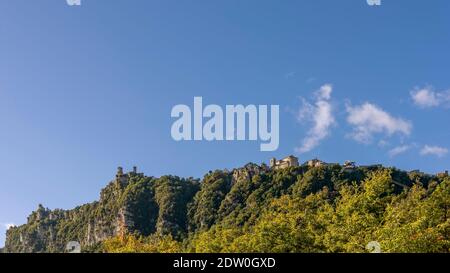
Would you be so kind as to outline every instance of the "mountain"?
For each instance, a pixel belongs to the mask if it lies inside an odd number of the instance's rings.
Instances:
[[[173,176],[153,177],[138,173],[136,168],[126,174],[120,167],[115,178],[101,191],[99,200],[70,210],[50,210],[41,205],[28,218],[26,224],[8,229],[4,252],[64,252],[68,243],[74,241],[79,242],[83,252],[320,252],[364,252],[366,244],[372,241],[378,241],[386,252],[450,252],[450,181],[448,174],[428,175],[418,171],[408,172],[379,165],[357,167],[349,162],[343,165],[328,164],[315,160],[299,166],[270,167],[251,163],[231,171],[225,170],[209,171],[202,180]]]

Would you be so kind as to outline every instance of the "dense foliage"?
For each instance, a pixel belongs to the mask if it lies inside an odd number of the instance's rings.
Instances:
[[[367,252],[368,243],[374,241],[379,243],[383,252],[450,252],[450,178],[446,176],[432,176],[417,172],[404,172],[396,169],[379,166],[360,167],[349,170],[337,164],[318,167],[302,166],[270,171],[267,167],[248,164],[243,168],[232,171],[217,171],[208,173],[201,182],[194,180],[168,176],[157,178],[132,175],[126,184],[113,182],[102,191],[100,201],[80,207],[71,211],[48,211],[41,207],[29,217],[29,224],[8,230],[6,251],[63,251],[63,241],[76,240],[82,242],[84,251],[125,252],[351,252]]]

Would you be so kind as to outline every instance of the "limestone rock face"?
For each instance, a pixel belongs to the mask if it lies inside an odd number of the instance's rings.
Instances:
[[[351,165],[351,169],[346,165],[322,163],[282,168],[270,168],[264,164],[260,165],[249,163],[243,167],[230,170],[218,170],[207,173],[201,181],[191,178],[184,179],[176,176],[148,177],[134,170],[126,174],[120,167],[114,179],[101,191],[99,200],[68,210],[51,210],[41,205],[29,215],[27,224],[8,229],[4,252],[64,252],[68,243],[75,241],[79,243],[83,252],[99,252],[103,241],[112,237],[127,234],[136,234],[144,236],[155,235],[169,235],[181,242],[191,234],[204,231],[216,225],[244,226],[254,224],[271,201],[286,194],[292,194],[300,197],[315,193],[325,188],[330,190],[330,198],[334,198],[336,193],[335,189],[346,183],[362,183],[373,171],[388,170],[380,165],[362,166]],[[439,176],[430,176],[417,172],[406,172],[395,169],[388,169],[392,174],[393,191],[397,193],[403,192],[405,187],[411,187],[419,182],[424,185],[439,183]]]
[[[64,252],[68,243],[74,241],[79,242],[84,250],[97,251],[96,247],[103,241],[109,238],[127,233],[138,233],[146,236],[154,233],[178,237],[188,232],[190,223],[188,205],[194,201],[194,197],[200,189],[200,182],[191,178],[183,179],[172,176],[166,176],[159,178],[148,177],[136,172],[136,169],[129,173],[124,173],[120,167],[114,179],[101,191],[99,200],[70,210],[51,210],[41,205],[28,217],[25,225],[10,228],[7,232],[7,237],[4,252]],[[222,172],[223,184],[223,192],[219,193],[217,199],[223,199],[224,207],[215,209],[222,211],[232,210],[236,206],[238,197],[231,193],[228,199],[224,197],[234,185],[244,184],[257,176],[269,171],[268,167],[250,163],[241,168]],[[215,218],[200,219],[200,227],[204,228],[208,227],[214,222]]]
[[[64,252],[68,243],[74,241],[79,242],[83,251],[98,251],[99,244],[106,239],[126,233],[139,233],[143,235],[148,235],[158,230],[159,233],[176,235],[186,232],[186,216],[187,204],[199,189],[199,181],[169,176],[160,178],[147,177],[137,172],[135,167],[132,172],[124,174],[120,167],[117,176],[101,191],[99,201],[83,205],[70,210],[51,210],[41,205],[38,206],[37,210],[31,213],[25,225],[10,228],[7,233],[4,251],[10,253],[20,252],[24,253],[47,252]]]
[[[64,252],[67,244],[72,241],[78,241],[83,247],[94,246],[104,240],[113,236],[117,235],[119,223],[119,214],[116,203],[125,189],[128,178],[123,177],[114,180],[106,187],[101,191],[100,201],[80,206],[71,210],[51,210],[41,205],[28,217],[27,224],[17,227],[13,227],[8,229],[4,252]]]
[[[134,216],[132,211],[126,207],[123,207],[119,209],[119,211],[117,220],[117,224],[116,233],[125,233],[127,232],[135,229],[135,227],[133,219]]]
[[[238,181],[250,181],[255,175],[259,175],[264,173],[268,171],[268,169],[264,166],[260,166],[256,164],[250,163],[249,163],[242,168],[240,168],[233,170],[232,178],[233,176],[232,183],[234,184]]]

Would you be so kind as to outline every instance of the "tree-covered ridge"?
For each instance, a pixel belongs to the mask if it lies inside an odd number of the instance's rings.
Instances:
[[[200,181],[170,176],[158,178],[144,176],[131,172],[126,180],[114,180],[102,191],[100,200],[69,211],[54,210],[50,211],[42,207],[31,214],[26,225],[10,229],[7,234],[6,252],[62,252],[67,241],[79,241],[84,251],[127,252],[367,252],[366,245],[373,240],[379,242],[383,252],[450,252],[450,179],[447,175],[433,176],[418,172],[408,172],[376,165],[349,169],[337,164],[312,167],[306,165],[278,170],[271,170],[264,165],[248,164],[242,168],[231,171],[221,170],[210,172]]]
[[[7,233],[5,248],[7,252],[63,252],[68,241],[78,241],[84,251],[99,251],[102,242],[107,239],[123,233],[136,233],[144,235],[157,234],[169,234],[175,238],[181,238],[186,232],[186,207],[189,201],[199,189],[199,181],[191,179],[184,179],[174,176],[165,176],[160,178],[148,177],[130,172],[126,180],[118,179],[113,181],[106,187],[101,192],[99,201],[84,205],[68,211],[58,210],[50,211],[41,205],[28,218],[27,224],[9,229]]]

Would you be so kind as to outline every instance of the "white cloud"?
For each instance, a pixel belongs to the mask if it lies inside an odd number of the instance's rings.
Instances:
[[[348,115],[347,120],[348,123],[353,126],[353,132],[349,135],[358,142],[367,143],[371,142],[374,134],[385,133],[388,137],[396,133],[404,135],[410,135],[412,128],[412,123],[400,118],[396,118],[375,105],[369,103],[365,103],[362,105],[353,107],[351,106],[347,106]]]
[[[436,92],[434,91],[432,87],[424,87],[426,88],[417,89],[413,91],[410,92],[411,97],[416,105],[422,108],[425,108],[436,107],[450,102],[450,91]]]
[[[332,85],[328,84],[324,84],[320,89],[315,92],[316,96],[318,99],[319,100],[329,100],[331,97],[332,89],[333,91]]]
[[[433,155],[438,157],[442,157],[446,155],[448,153],[448,149],[446,148],[441,147],[437,146],[432,146],[426,145],[421,149],[420,154],[423,155]]]
[[[411,147],[410,145],[401,145],[403,146],[398,146],[390,150],[389,151],[388,153],[390,157],[394,157],[403,153],[407,152]]]
[[[319,145],[321,141],[329,135],[330,129],[335,123],[335,119],[333,115],[333,108],[329,100],[331,99],[332,87],[330,84],[325,84],[320,89],[315,92],[316,103],[312,104],[303,99],[303,105],[299,111],[297,118],[299,122],[303,122],[305,120],[311,120],[314,126],[308,131],[307,136],[303,140],[301,146],[296,148],[296,151],[300,153],[305,153],[310,151]]]

